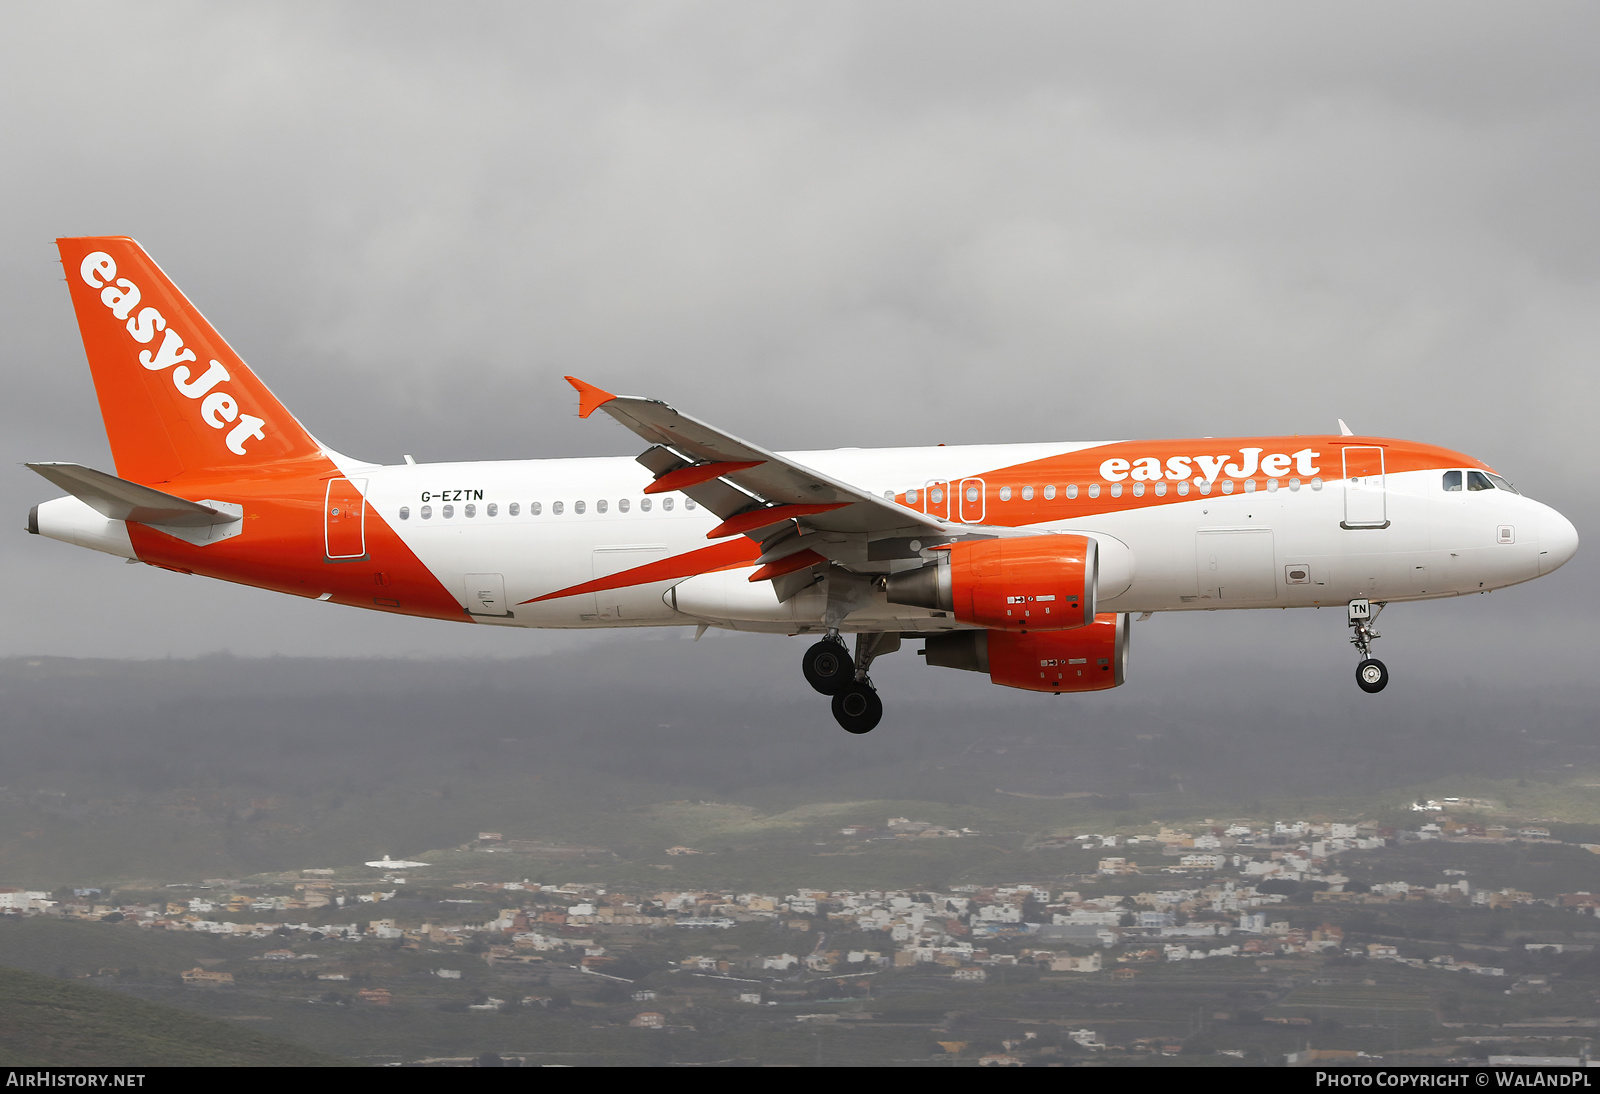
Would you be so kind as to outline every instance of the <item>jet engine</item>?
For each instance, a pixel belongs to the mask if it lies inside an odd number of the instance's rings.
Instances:
[[[1107,690],[1124,684],[1129,645],[1130,619],[1127,613],[1097,615],[1090,625],[1068,632],[1022,633],[995,629],[960,631],[928,637],[923,653],[928,665],[988,673],[994,684],[1026,690],[1057,693]]]
[[[936,549],[938,558],[919,568],[889,576],[885,593],[890,602],[950,612],[959,622],[1009,631],[1060,631],[1080,628],[1095,618],[1098,579],[1098,546],[1096,540],[1084,535],[1064,534],[956,542]]]

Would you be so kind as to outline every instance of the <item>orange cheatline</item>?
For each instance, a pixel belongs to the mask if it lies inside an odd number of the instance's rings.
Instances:
[[[765,461],[745,462],[719,462],[696,464],[681,468],[661,476],[643,490],[644,494],[654,494],[679,491],[706,481],[742,470],[758,466]]]
[[[605,403],[615,399],[615,395],[603,389],[572,376],[565,376],[566,381],[576,389],[580,396],[580,418],[587,418],[597,409]]]
[[[779,559],[760,568],[747,579],[752,583],[774,579],[803,568],[828,561],[827,559],[814,550],[808,548]]]
[[[736,514],[724,521],[708,532],[706,538],[715,539],[742,534],[769,526],[783,521],[830,511],[845,507],[849,502],[820,504],[790,504],[771,506]]]

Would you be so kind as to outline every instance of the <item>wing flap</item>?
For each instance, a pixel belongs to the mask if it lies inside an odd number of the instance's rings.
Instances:
[[[828,561],[824,556],[808,548],[784,556],[762,566],[746,579],[751,583],[756,583],[784,576]]]
[[[843,503],[831,503],[824,505],[778,505],[761,507],[740,512],[728,518],[707,533],[706,539],[716,539],[761,531],[788,520],[808,517],[842,507]]]
[[[746,462],[710,462],[694,464],[678,468],[660,475],[644,490],[644,494],[653,494],[683,491],[711,480],[723,478],[733,473],[757,466],[760,461]]]

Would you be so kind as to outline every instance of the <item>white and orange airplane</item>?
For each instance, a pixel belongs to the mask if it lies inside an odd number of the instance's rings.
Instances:
[[[1372,625],[1385,603],[1484,592],[1546,575],[1574,556],[1579,536],[1560,512],[1522,495],[1480,460],[1435,446],[1342,433],[1335,435],[1023,444],[777,453],[755,446],[652,399],[615,395],[570,376],[583,418],[602,410],[648,445],[638,457],[380,465],[343,456],[310,435],[131,238],[98,237],[57,240],[116,466],[114,475],[69,462],[28,465],[70,495],[34,507],[28,531],[165,568],[367,609],[487,625],[554,628],[684,626],[820,636],[804,655],[803,672],[846,730],[863,734],[878,724],[883,708],[868,674],[874,658],[920,638],[928,665],[984,671],[998,685],[1054,694],[1112,688],[1124,683],[1132,613],[1344,605],[1364,691],[1382,691],[1389,673],[1371,654]],[[840,636],[856,634],[853,656]]]

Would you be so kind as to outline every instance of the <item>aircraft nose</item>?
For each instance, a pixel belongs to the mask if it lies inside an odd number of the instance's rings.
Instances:
[[[1574,556],[1579,544],[1579,536],[1573,524],[1560,513],[1547,506],[1543,510],[1539,523],[1540,540],[1539,571],[1541,575],[1551,572],[1563,565]]]

